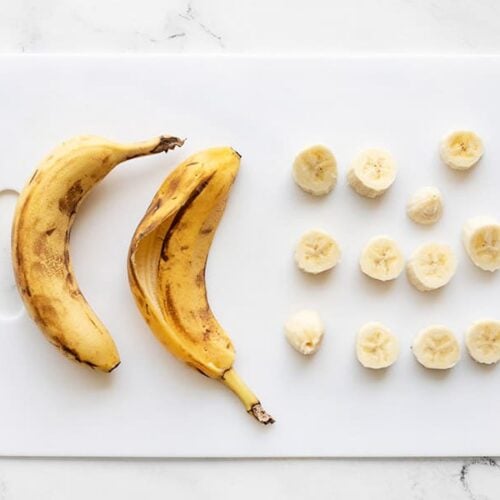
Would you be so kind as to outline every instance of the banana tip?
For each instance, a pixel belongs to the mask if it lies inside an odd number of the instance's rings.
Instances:
[[[168,152],[176,147],[181,147],[185,143],[186,139],[182,139],[177,137],[171,136],[160,136],[158,143],[155,147],[150,153]]]
[[[275,419],[270,415],[266,412],[260,403],[256,403],[250,408],[249,413],[261,423],[265,425],[272,424],[275,422]]]

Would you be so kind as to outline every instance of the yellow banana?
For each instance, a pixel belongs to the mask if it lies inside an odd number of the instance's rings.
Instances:
[[[108,373],[119,365],[120,358],[112,338],[90,307],[81,292],[75,279],[69,252],[70,233],[75,215],[81,202],[88,192],[118,164],[128,159],[167,151],[183,144],[182,139],[166,136],[158,137],[148,141],[130,144],[118,144],[96,136],[80,136],[69,140],[58,147],[43,160],[21,193],[17,204],[12,231],[12,255],[17,284],[27,310],[52,344],[58,346],[67,356]]]
[[[217,227],[224,210],[229,192],[239,168],[240,155],[232,149],[226,147],[209,149],[194,155],[178,166],[164,182],[153,199],[144,217],[137,228],[130,245],[128,266],[130,286],[140,311],[155,334],[173,355],[207,376],[221,381],[238,395],[248,412],[264,424],[274,423],[272,417],[265,412],[257,398],[239,377],[233,368],[235,354],[231,340],[212,314],[207,298],[205,283],[205,268],[210,247]]]

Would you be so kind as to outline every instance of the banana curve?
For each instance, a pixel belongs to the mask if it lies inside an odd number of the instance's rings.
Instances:
[[[90,366],[108,372],[117,367],[120,361],[116,347],[109,333],[88,304],[79,287],[75,277],[69,251],[71,228],[78,209],[90,190],[118,164],[128,159],[161,152],[182,145],[183,141],[173,137],[165,136],[134,144],[118,144],[99,137],[89,136],[80,136],[69,140],[58,147],[42,161],[21,193],[17,205],[12,230],[12,250],[14,270],[18,287],[27,310],[51,343],[60,348],[65,355]]]

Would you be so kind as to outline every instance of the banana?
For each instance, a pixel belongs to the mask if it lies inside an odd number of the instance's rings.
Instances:
[[[401,251],[395,241],[387,236],[378,236],[369,240],[362,252],[360,259],[360,266],[363,273],[376,280],[385,281],[393,280],[399,276],[404,267],[404,258]]]
[[[429,291],[437,289],[446,285],[451,279],[455,273],[457,265],[456,257],[452,250],[448,245],[436,243],[424,244],[417,248],[410,258],[407,265],[407,275],[410,282],[414,287],[421,291]]]
[[[492,364],[497,363],[500,359],[500,321],[486,319],[474,322],[466,333],[465,343],[471,357],[477,362],[485,364]]]
[[[308,231],[302,236],[297,245],[295,251],[295,260],[299,268],[305,272],[313,274],[317,274],[333,268],[339,262],[341,254],[340,249],[336,241],[326,232],[322,230],[317,229]]]
[[[399,342],[396,336],[390,330],[380,323],[376,322],[369,322],[362,326],[358,333],[356,341],[356,351],[358,360],[364,367],[374,369],[379,369],[388,367],[396,361],[399,355]]]
[[[167,151],[183,144],[182,140],[174,137],[164,136],[140,143],[120,144],[95,136],[80,136],[71,139],[59,146],[43,160],[19,196],[12,229],[12,253],[14,270],[18,287],[27,310],[51,343],[58,347],[69,357],[108,373],[119,365],[120,359],[115,345],[109,333],[90,307],[79,289],[72,267],[69,250],[70,233],[74,219],[81,202],[93,187],[121,162],[133,158]]]
[[[367,149],[357,156],[349,167],[347,178],[349,183],[354,190],[359,194],[366,197],[373,198],[380,196],[392,185],[396,178],[397,168],[394,160],[392,156],[389,152],[379,149]]]
[[[470,168],[478,162],[482,156],[484,151],[484,147],[481,138],[475,133],[471,131],[464,131],[463,130],[453,132],[448,135],[441,141],[440,148],[440,153],[442,161],[451,168],[457,170],[466,170]]]
[[[407,214],[413,221],[419,224],[426,225],[433,224],[439,220],[442,214],[443,208],[442,197],[440,192],[436,187],[426,186],[416,191],[409,200],[407,207]]]
[[[315,145],[300,152],[296,157],[293,164],[293,177],[298,186],[306,192],[318,196],[324,195],[330,192],[335,186],[337,179],[337,164],[336,159],[332,152],[324,146],[320,145]]]
[[[315,353],[319,349],[324,333],[324,326],[318,313],[313,310],[301,310],[290,317],[285,325],[285,334],[287,339],[291,346],[301,354],[308,355]]]
[[[420,332],[413,341],[412,350],[417,360],[425,367],[431,369],[449,369],[456,365],[460,358],[460,346],[453,332],[444,326],[440,325],[432,325]]]
[[[500,269],[500,225],[494,218],[487,216],[479,216],[470,219],[463,225],[463,242],[467,252],[473,263],[481,269],[492,272]]]
[[[247,411],[263,424],[273,423],[273,418],[264,411],[259,401],[240,378],[233,367],[235,354],[232,342],[213,314],[208,303],[205,279],[205,269],[209,251],[215,232],[223,213],[230,190],[240,165],[240,155],[230,147],[207,149],[192,156],[179,165],[165,180],[156,194],[135,232],[130,245],[128,263],[129,283],[139,309],[148,324],[159,340],[174,356],[207,376],[221,381],[241,399]]]

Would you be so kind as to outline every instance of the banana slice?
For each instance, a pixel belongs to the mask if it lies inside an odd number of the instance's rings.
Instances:
[[[421,331],[415,338],[412,346],[412,350],[416,358],[424,367],[432,369],[448,369],[454,366],[460,360],[460,346],[453,332],[444,326],[440,325],[432,325]]]
[[[379,149],[367,149],[355,158],[348,171],[348,181],[352,188],[359,194],[366,197],[373,198],[380,196],[391,186],[395,179],[397,170],[395,162],[391,154],[386,151]]]
[[[396,336],[387,328],[383,325],[377,322],[369,322],[362,326],[358,333],[356,343],[356,351],[359,362],[366,368],[378,369],[385,368],[393,364],[397,359],[399,355],[399,342]]]
[[[318,313],[313,310],[301,310],[289,318],[285,325],[285,334],[288,341],[292,347],[302,354],[307,355],[313,354],[319,349],[324,333],[324,326]]]
[[[423,244],[415,250],[407,264],[407,275],[410,282],[414,287],[421,291],[428,291],[437,289],[447,284],[451,279],[455,273],[457,265],[457,260],[452,250],[448,245],[436,243]]]
[[[329,149],[321,145],[316,145],[304,150],[297,155],[293,164],[293,176],[295,181],[304,191],[317,196],[324,195],[330,192],[335,186],[337,179],[337,163],[334,155]]]
[[[442,141],[440,147],[440,154],[444,163],[450,167],[457,170],[467,170],[478,162],[483,154],[484,150],[482,141],[478,135],[471,131],[455,131],[446,136]]]
[[[393,280],[399,276],[404,267],[404,258],[398,246],[395,241],[387,236],[378,236],[369,240],[362,252],[360,260],[360,265],[362,272],[374,279],[382,281]]]
[[[500,225],[493,217],[485,216],[480,216],[469,219],[464,225],[463,230],[463,242],[468,254],[475,265],[484,270],[492,272],[500,269]]]
[[[488,364],[497,363],[500,359],[500,321],[484,319],[476,322],[470,327],[466,334],[465,340],[468,351],[472,358],[479,363]]]
[[[296,246],[295,255],[295,260],[299,268],[307,273],[316,274],[323,272],[332,268],[339,262],[341,254],[340,249],[336,241],[326,232],[322,230],[316,229],[307,232],[303,235]]]
[[[413,221],[419,224],[428,225],[433,224],[439,220],[442,214],[443,206],[441,193],[436,187],[426,186],[416,191],[410,199],[407,206],[407,214]]]

